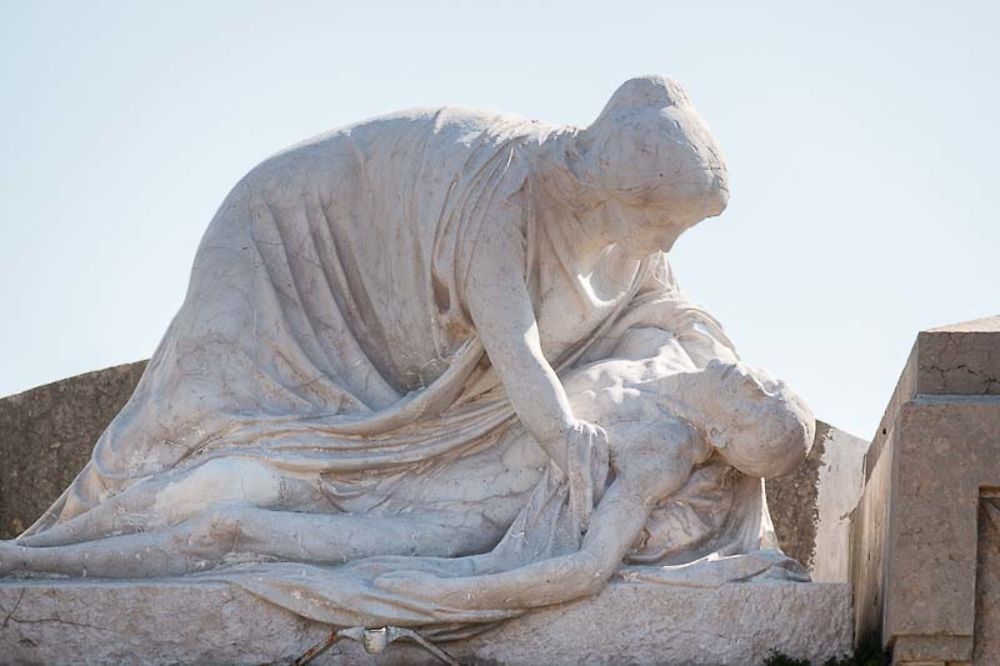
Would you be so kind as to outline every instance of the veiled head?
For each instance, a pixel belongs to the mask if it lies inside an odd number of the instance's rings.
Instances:
[[[580,180],[620,206],[633,212],[632,216],[638,225],[671,227],[678,234],[704,218],[720,214],[725,209],[729,194],[727,171],[719,148],[680,85],[672,80],[656,75],[629,80],[616,91],[598,118],[576,136],[574,171]]]

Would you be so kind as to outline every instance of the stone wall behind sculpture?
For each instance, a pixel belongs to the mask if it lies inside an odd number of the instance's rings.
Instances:
[[[93,447],[101,433],[129,398],[146,365],[145,360],[83,374],[35,388],[0,400],[0,535],[0,539],[11,539],[36,520],[70,483],[89,458]]]

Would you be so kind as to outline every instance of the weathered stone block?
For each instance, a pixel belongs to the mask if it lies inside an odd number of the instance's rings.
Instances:
[[[760,664],[772,650],[818,663],[849,651],[851,642],[849,585],[777,582],[731,584],[712,589],[616,582],[594,598],[531,613],[471,639],[440,645],[464,663],[505,664]],[[329,627],[311,622],[222,584],[85,581],[34,581],[23,583],[0,582],[0,644],[4,660],[17,663],[88,664],[259,663],[292,659],[329,635]],[[357,643],[346,641],[336,644],[314,664],[438,664],[421,647],[395,642],[377,659],[365,654]]]
[[[29,526],[55,501],[89,459],[95,442],[131,395],[146,365],[145,360],[84,374],[35,388],[0,400],[0,535],[0,539],[11,539]]]
[[[807,567],[816,582],[844,582],[849,580],[849,514],[860,498],[864,480],[863,471],[864,454],[869,443],[821,421],[817,421],[815,441],[806,461],[793,475],[781,479],[769,480],[765,483],[768,503],[779,541],[784,551]]]
[[[146,360],[79,375],[0,399],[0,484],[0,539],[12,539],[41,515],[87,462],[95,442],[132,393],[146,365]],[[818,422],[815,444],[806,463],[791,476],[766,483],[767,497],[782,549],[808,567],[818,581],[846,582],[846,538],[840,533],[847,529],[843,516],[855,503],[861,487],[860,462],[868,443],[822,422]],[[829,498],[821,503],[821,484]],[[824,547],[817,549],[817,537]],[[839,505],[850,502],[846,508]]]
[[[988,611],[977,614],[977,551],[980,546],[979,509],[983,490],[1000,486],[1000,398],[994,390],[1000,356],[1000,316],[921,332],[866,459],[866,486],[852,526],[852,581],[855,592],[856,634],[861,639],[879,632],[884,645],[893,647],[895,663],[966,663],[972,660],[975,642],[995,630],[982,624],[996,621]],[[996,663],[1000,658],[992,647],[980,647],[990,652],[981,663]]]

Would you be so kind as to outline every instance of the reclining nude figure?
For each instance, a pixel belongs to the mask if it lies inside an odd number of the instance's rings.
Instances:
[[[664,373],[662,364],[672,338],[661,331],[641,330],[638,342],[627,341],[617,360],[599,362],[574,372],[564,382],[575,412],[606,427],[611,444],[610,471],[612,480],[597,506],[581,544],[569,552],[494,573],[489,571],[504,567],[480,557],[473,575],[451,577],[404,571],[386,573],[374,581],[378,587],[429,600],[446,607],[472,610],[523,609],[564,602],[597,593],[641,540],[654,507],[669,500],[688,483],[695,469],[713,460],[751,477],[772,478],[788,474],[802,463],[813,442],[815,423],[808,406],[783,383],[740,362],[726,363],[712,361],[703,369]],[[660,337],[664,343],[659,354],[647,359],[641,349]],[[548,492],[567,494],[565,483]],[[628,359],[638,351],[640,358]]]
[[[195,258],[188,293],[131,398],[100,438],[90,461],[52,507],[15,542],[0,542],[0,575],[58,574],[138,578],[192,575],[221,577],[300,614],[343,626],[421,625],[491,621],[522,612],[509,604],[486,611],[442,607],[400,587],[429,580],[505,573],[577,552],[644,564],[681,565],[709,556],[750,554],[771,544],[760,477],[782,472],[803,453],[799,442],[746,422],[742,412],[800,405],[782,386],[742,365],[717,320],[687,300],[677,287],[665,255],[683,232],[726,208],[729,184],[721,153],[684,91],[672,80],[654,76],[626,81],[588,127],[556,126],[507,115],[452,108],[409,111],[369,120],[308,141],[269,158],[238,182],[210,224]],[[623,491],[643,455],[654,457],[661,473]],[[625,499],[643,497],[639,511],[610,531]],[[720,446],[731,422],[759,437],[732,437],[733,447]],[[730,402],[722,388],[765,390]],[[756,445],[775,457],[741,458]]]

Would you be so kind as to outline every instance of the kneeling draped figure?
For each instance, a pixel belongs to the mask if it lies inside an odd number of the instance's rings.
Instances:
[[[53,506],[16,541],[0,543],[0,574],[117,577],[188,576],[228,581],[300,614],[339,626],[418,625],[444,638],[545,605],[595,593],[616,573],[658,582],[743,580],[756,575],[800,577],[802,570],[776,550],[760,479],[789,472],[804,458],[815,430],[811,413],[785,385],[742,363],[717,321],[680,293],[665,257],[682,232],[725,209],[729,184],[720,151],[679,84],[659,76],[626,81],[588,127],[555,126],[512,116],[455,108],[413,110],[365,121],[307,141],[267,159],[237,183],[210,224],[195,258],[188,294],[129,401],[97,442],[91,460]]]

